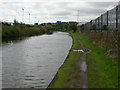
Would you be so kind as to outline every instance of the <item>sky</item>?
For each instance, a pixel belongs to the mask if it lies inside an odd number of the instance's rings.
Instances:
[[[65,22],[72,21],[87,22],[91,20],[96,18],[107,11],[113,8],[117,5],[118,5],[119,0],[0,0],[0,13],[1,11],[0,17],[0,21],[14,22],[12,21],[15,19],[19,21],[19,22],[23,22],[28,24],[31,23],[31,24],[36,23],[43,23],[61,21]],[[24,20],[23,17],[23,12],[22,8],[24,8]]]

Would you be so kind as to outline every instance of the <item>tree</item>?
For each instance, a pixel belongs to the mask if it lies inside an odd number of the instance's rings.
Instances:
[[[13,24],[15,25],[13,26],[16,26],[20,23],[15,19]]]
[[[48,34],[52,34],[53,33],[53,29],[54,29],[52,25],[48,25],[44,28],[46,28],[46,33]]]
[[[53,29],[52,25],[47,25],[46,28],[47,31],[49,31]]]
[[[73,22],[70,26],[70,29],[74,31],[72,32],[76,32],[77,28],[77,25],[74,23]]]

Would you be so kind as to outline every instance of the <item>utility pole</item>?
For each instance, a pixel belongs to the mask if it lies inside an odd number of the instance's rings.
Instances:
[[[24,24],[24,8],[22,8],[23,13],[22,17],[22,21]]]
[[[40,21],[38,17],[38,19],[38,24]]]
[[[79,20],[80,10],[78,10],[77,20],[79,24]]]
[[[35,23],[37,23],[37,17],[35,17]]]
[[[38,25],[39,23],[39,18],[38,20]]]
[[[101,33],[103,29],[103,15],[101,15]]]
[[[16,20],[16,16],[14,14],[14,20]]]
[[[118,6],[116,6],[116,32],[118,29],[118,14],[119,16],[118,10]]]
[[[30,23],[30,12],[29,14],[29,25]]]

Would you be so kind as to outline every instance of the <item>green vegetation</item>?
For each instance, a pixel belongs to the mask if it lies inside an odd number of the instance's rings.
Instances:
[[[2,37],[3,39],[10,38],[24,37],[27,36],[39,35],[45,33],[45,30],[43,28],[37,27],[29,27],[22,25],[13,26],[9,26],[3,25],[2,30],[3,28],[2,33]]]
[[[4,25],[2,27],[2,36],[3,40],[6,39],[13,39],[21,37],[25,37],[39,35],[47,33],[48,34],[52,34],[53,31],[51,30],[53,29],[52,25],[45,26],[35,25],[28,25],[16,23],[17,24],[12,25],[14,26]]]
[[[58,72],[57,77],[56,75],[56,80],[51,87],[52,88],[69,88],[73,87],[74,89],[74,84],[77,83],[77,80],[80,79],[80,75],[78,78],[77,71],[77,64],[80,59],[82,52],[81,54],[79,53],[72,52],[73,49],[80,49],[81,47],[78,41],[78,39],[86,46],[84,47],[90,48],[88,49],[92,50],[90,54],[87,55],[88,72],[88,87],[91,88],[118,88],[118,67],[117,62],[113,59],[108,57],[106,54],[105,50],[97,46],[93,41],[88,38],[83,34],[75,33],[69,33],[72,35],[73,39],[73,45],[71,50],[69,54],[69,56],[66,60],[65,64],[62,67]]]
[[[60,24],[56,25],[52,25],[51,23],[46,24],[48,25],[45,25],[41,26],[43,25],[38,25],[37,23],[34,25],[29,25],[21,23],[20,23],[17,21],[15,19],[13,25],[8,24],[10,23],[6,23],[4,22],[2,26],[2,36],[3,40],[6,39],[15,39],[21,37],[26,37],[30,36],[39,35],[47,33],[47,34],[51,34],[55,31],[60,31],[73,30],[75,32],[77,29],[76,22],[70,22],[69,24],[67,23]]]
[[[77,22],[67,22],[69,23],[65,23],[57,25],[53,27],[53,30],[58,31],[72,31],[76,32],[77,30]]]
[[[76,33],[72,34],[74,33],[69,33],[72,35],[73,39],[73,45],[70,51],[68,58],[67,58],[65,63],[64,64],[58,72],[57,77],[56,75],[56,80],[50,88],[73,88],[77,87],[75,86],[77,82],[78,79],[79,81],[79,77],[77,71],[78,73],[79,69],[77,65],[82,53],[81,54],[76,52],[73,52],[73,49],[81,49],[81,47],[76,37],[78,37],[79,34]]]
[[[96,25],[92,25],[90,29],[91,30],[96,30]]]
[[[70,25],[70,29],[74,31],[72,32],[76,32],[77,30],[77,23],[71,23]]]
[[[89,39],[83,35],[80,35],[79,37],[82,42],[83,42],[85,46],[91,50],[93,51],[87,56],[88,72],[88,80],[89,88],[118,88],[118,66],[117,62],[113,59],[109,58],[106,54],[105,50],[101,48],[100,48]]]

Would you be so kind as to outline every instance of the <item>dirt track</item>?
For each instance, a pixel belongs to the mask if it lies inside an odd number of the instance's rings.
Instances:
[[[74,72],[76,76],[76,78],[75,78],[71,80],[70,79],[71,84],[72,85],[68,87],[71,88],[88,88],[88,83],[87,74],[87,70],[86,57],[88,52],[89,54],[89,50],[85,48],[85,47],[81,41],[76,37],[75,38],[78,42],[79,43],[81,48],[83,49],[79,50],[72,50],[77,53],[83,53],[79,55],[81,56],[80,57],[77,63],[76,64],[76,70],[74,70]]]
[[[78,63],[79,69],[80,67],[79,74],[80,75],[79,82],[79,87],[76,88],[88,88],[88,84],[87,75],[87,66],[86,59],[87,53],[90,51],[84,47],[83,43],[79,40],[78,41],[83,49],[84,52],[83,53]]]

